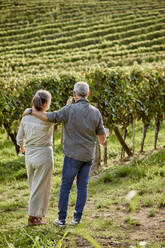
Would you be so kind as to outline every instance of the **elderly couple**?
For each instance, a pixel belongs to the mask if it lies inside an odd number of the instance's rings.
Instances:
[[[21,121],[17,138],[17,142],[22,152],[24,152],[24,145],[26,149],[25,154],[25,160],[30,190],[30,195],[28,211],[28,225],[34,226],[47,224],[41,219],[45,216],[48,205],[53,167],[53,152],[52,148],[53,132],[53,123],[64,122],[64,146],[63,150],[65,155],[63,164],[62,175],[62,180],[60,188],[58,208],[58,217],[54,222],[54,224],[61,227],[66,225],[66,221],[68,205],[69,195],[75,176],[77,180],[77,197],[74,215],[71,224],[76,225],[80,222],[87,197],[87,192],[90,170],[94,156],[94,152],[96,137],[98,137],[100,143],[106,148],[107,142],[102,117],[98,109],[93,106],[88,102],[87,98],[89,94],[89,85],[84,82],[78,82],[74,85],[73,94],[75,102],[76,103],[72,104],[72,97],[68,98],[67,105],[57,111],[51,112],[45,112],[48,110],[51,103],[51,95],[48,91],[42,90],[37,91],[32,101],[32,107],[25,110]]]

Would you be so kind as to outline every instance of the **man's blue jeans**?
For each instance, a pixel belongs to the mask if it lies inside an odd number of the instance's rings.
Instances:
[[[62,181],[60,189],[59,202],[58,206],[59,210],[59,220],[65,220],[67,215],[68,204],[69,196],[70,191],[75,177],[77,177],[77,198],[75,208],[74,219],[80,221],[87,198],[87,193],[89,177],[92,161],[85,162],[73,159],[66,156],[65,155],[64,160],[62,172]]]

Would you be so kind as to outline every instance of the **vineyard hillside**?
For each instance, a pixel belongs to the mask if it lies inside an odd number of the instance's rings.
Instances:
[[[148,64],[154,66],[164,65],[165,59],[165,0],[114,0],[91,0],[85,1],[79,0],[41,0],[0,0],[0,79],[39,74],[48,74],[52,72],[68,71],[85,72],[93,66],[97,64],[104,65],[109,68],[120,66],[131,66],[136,63],[143,65]]]

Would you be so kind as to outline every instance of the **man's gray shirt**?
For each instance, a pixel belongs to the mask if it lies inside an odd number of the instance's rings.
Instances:
[[[55,123],[60,122],[64,122],[64,146],[63,150],[65,155],[76,160],[85,161],[91,161],[94,157],[94,152],[95,148],[96,136],[105,133],[101,114],[99,110],[95,107],[90,104],[86,98],[82,98],[73,104],[70,104],[57,111],[47,113],[48,120]]]

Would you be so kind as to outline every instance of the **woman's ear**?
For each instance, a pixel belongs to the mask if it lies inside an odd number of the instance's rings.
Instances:
[[[45,102],[42,107],[42,109],[47,110],[49,109],[49,102]]]

